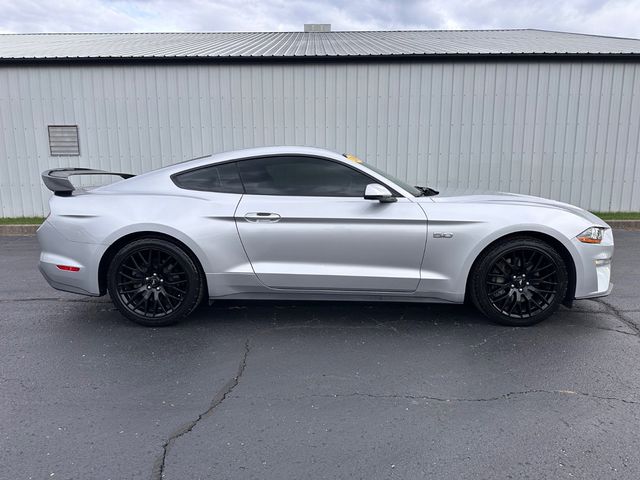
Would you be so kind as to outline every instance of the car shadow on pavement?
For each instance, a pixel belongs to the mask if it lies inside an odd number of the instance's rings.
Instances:
[[[215,302],[211,305],[203,304],[188,318],[182,323],[196,325],[209,322],[248,322],[257,326],[303,324],[328,324],[348,326],[355,326],[365,324],[381,325],[408,324],[435,324],[442,323],[487,325],[492,323],[470,306],[464,305],[429,304],[393,302],[281,301],[239,301],[226,300]]]
[[[490,330],[497,328],[516,328],[521,329],[578,326],[608,329],[629,327],[606,305],[593,300],[576,301],[572,309],[564,307],[539,325],[531,327],[506,327],[495,324],[480,313],[471,305],[395,302],[286,301],[244,300],[219,300],[210,305],[204,302],[187,318],[175,325],[151,330],[178,329],[207,329],[225,325],[258,328],[321,325],[340,327],[353,327],[366,325],[391,328],[406,327],[425,328],[429,326],[472,327]],[[87,325],[92,331],[97,327],[101,329],[119,328],[148,329],[125,320],[106,296],[98,300],[81,300],[65,303],[65,311],[71,312],[83,304],[95,306],[99,315],[69,315],[75,320]],[[632,329],[626,328],[631,333]]]

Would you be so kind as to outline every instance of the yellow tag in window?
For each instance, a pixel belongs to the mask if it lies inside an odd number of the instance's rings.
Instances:
[[[345,158],[356,163],[364,163],[363,160],[359,159],[357,156],[350,154],[344,154]]]

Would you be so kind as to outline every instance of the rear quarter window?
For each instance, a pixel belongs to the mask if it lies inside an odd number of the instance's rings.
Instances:
[[[244,191],[236,163],[235,162],[218,165],[213,165],[196,169],[172,175],[172,178],[175,184],[181,188],[191,190],[216,192],[223,193],[244,193]]]

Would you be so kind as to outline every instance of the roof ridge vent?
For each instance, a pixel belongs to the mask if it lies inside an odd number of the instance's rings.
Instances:
[[[323,24],[309,23],[305,23],[304,26],[304,32],[321,32],[325,33],[327,32],[331,32],[331,24]]]

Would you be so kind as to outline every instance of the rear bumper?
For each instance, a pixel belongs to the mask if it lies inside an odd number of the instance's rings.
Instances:
[[[39,269],[46,281],[55,289],[84,295],[99,296],[100,292],[98,278],[99,261],[105,249],[103,245],[74,242],[64,237],[46,220],[36,232],[41,251]],[[78,267],[78,271],[60,270],[57,265],[64,265]]]
[[[51,287],[57,290],[91,296],[100,296],[99,293],[92,293],[72,284],[76,282],[59,274],[60,270],[50,264],[44,263],[41,261],[39,265],[39,270],[45,279]],[[61,272],[65,274],[69,272]],[[64,282],[70,282],[68,283],[62,283]]]

